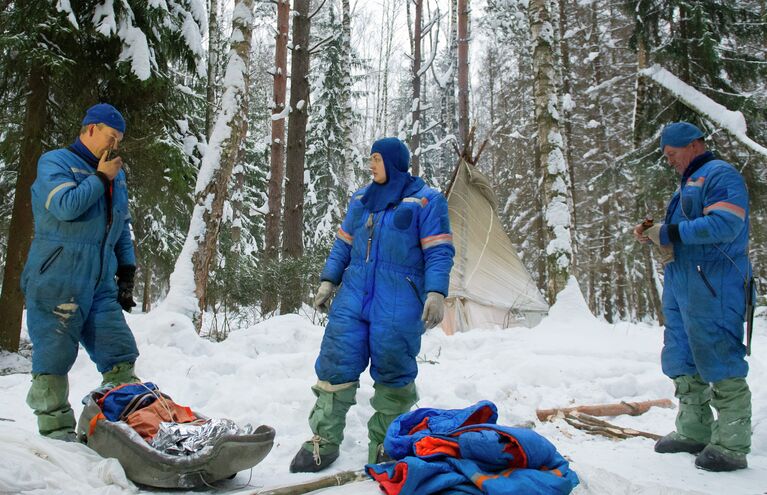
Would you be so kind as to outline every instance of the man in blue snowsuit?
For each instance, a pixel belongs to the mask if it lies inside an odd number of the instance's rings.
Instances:
[[[660,147],[670,164],[681,177],[680,187],[669,202],[664,224],[645,229],[640,225],[635,226],[634,235],[642,242],[652,242],[660,248],[665,264],[663,307],[666,324],[661,360],[664,373],[674,380],[676,396],[680,402],[675,431],[656,442],[655,451],[662,453],[685,452],[697,454],[695,465],[705,470],[728,471],[745,468],[751,441],[751,394],[745,379],[748,371],[743,325],[746,314],[747,298],[752,290],[752,273],[748,255],[749,221],[749,201],[745,182],[736,169],[706,150],[701,130],[685,121],[666,125],[661,134]],[[717,419],[713,418],[711,406],[717,411]]]
[[[120,156],[109,160],[109,151],[117,149],[125,131],[125,120],[112,105],[101,103],[90,108],[83,119],[80,136],[69,147],[44,153],[38,163],[37,177],[31,189],[34,221],[34,237],[21,280],[27,311],[27,324],[32,345],[32,384],[26,400],[37,416],[41,435],[68,441],[75,441],[75,418],[68,400],[68,373],[75,361],[81,343],[103,376],[104,383],[118,384],[135,381],[134,366],[138,353],[135,341],[121,311],[136,305],[132,298],[135,257],[131,236],[126,179]]]
[[[354,194],[320,278],[322,282],[315,299],[315,305],[321,307],[328,301],[335,288],[341,286],[329,312],[329,320],[315,366],[318,382],[312,389],[317,399],[308,421],[315,436],[303,445],[291,463],[290,472],[314,472],[326,468],[338,457],[348,410],[354,403],[360,375],[370,363],[370,371],[375,383],[371,404],[376,412],[368,422],[369,462],[376,462],[386,457],[382,447],[388,425],[399,415],[409,410],[418,398],[414,381],[417,374],[416,358],[424,329],[436,326],[442,319],[454,254],[446,200],[443,195],[409,173],[409,150],[398,138],[385,138],[374,142],[371,151],[370,164],[373,182]]]

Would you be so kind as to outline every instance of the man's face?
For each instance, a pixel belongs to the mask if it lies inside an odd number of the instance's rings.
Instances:
[[[93,124],[88,131],[92,140],[95,155],[100,159],[106,149],[118,150],[120,144],[123,138],[123,133],[103,124]]]
[[[371,155],[369,161],[370,170],[372,175],[372,179],[375,183],[382,184],[386,183],[387,177],[384,162],[381,154],[376,152]]]
[[[697,141],[694,141],[683,147],[674,147],[667,144],[664,148],[664,154],[670,166],[681,176],[694,158],[700,154]]]

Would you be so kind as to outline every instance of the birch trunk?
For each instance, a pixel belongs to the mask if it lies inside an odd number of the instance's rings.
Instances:
[[[415,7],[414,20],[412,34],[412,52],[413,56],[412,65],[412,101],[411,106],[412,126],[410,130],[410,142],[412,175],[416,176],[420,175],[420,165],[419,161],[420,147],[420,122],[421,72],[422,24],[423,0],[414,0]]]
[[[351,187],[353,172],[353,149],[351,125],[351,97],[352,77],[351,18],[350,4],[349,0],[341,0],[342,16],[342,41],[341,45],[343,65],[343,88],[341,94],[341,106],[346,110],[343,115],[340,124],[343,134],[342,138],[344,145],[344,187],[348,189]]]
[[[556,33],[552,20],[553,4],[548,0],[530,0],[528,8],[528,13],[532,39],[536,133],[538,169],[543,171],[543,191],[547,240],[546,253],[546,293],[550,303],[555,301],[557,293],[563,289],[567,283],[573,262],[571,231],[571,199],[569,195],[569,174],[565,154],[565,144],[560,131],[560,100],[561,82],[558,77],[555,54]]]
[[[209,272],[215,258],[223,211],[232,170],[240,154],[240,148],[247,131],[248,86],[252,31],[254,22],[253,9],[254,0],[236,0],[232,21],[233,27],[221,101],[221,108],[217,113],[208,148],[202,160],[195,190],[195,204],[186,241],[171,276],[169,293],[166,301],[170,309],[192,317],[198,334],[202,326],[202,313],[206,306]],[[193,293],[188,281],[193,276]]]
[[[206,141],[210,140],[216,106],[216,92],[217,76],[218,58],[220,46],[220,30],[218,20],[218,0],[209,0],[208,11],[209,11],[208,28],[208,57],[206,99],[206,113],[205,117],[206,127]]]

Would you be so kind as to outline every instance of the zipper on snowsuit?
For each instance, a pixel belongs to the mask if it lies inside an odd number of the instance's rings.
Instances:
[[[421,304],[425,304],[421,297],[419,293],[416,285],[412,279],[408,276],[405,277],[405,278],[413,290],[417,298]]]
[[[717,297],[717,295],[713,287],[702,270],[699,264],[696,267],[697,271],[704,283],[707,287],[711,293],[713,297]]]
[[[62,251],[64,246],[59,246],[53,251],[43,263],[38,273],[43,274],[50,267]]]
[[[367,245],[366,256],[365,261],[368,262],[369,260],[371,249],[374,231],[374,223],[373,221],[374,217],[374,213],[370,212],[366,225],[369,230],[369,236],[367,241]]]

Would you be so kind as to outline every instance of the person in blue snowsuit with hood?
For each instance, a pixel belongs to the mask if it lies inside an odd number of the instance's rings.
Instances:
[[[131,237],[126,178],[120,157],[108,159],[109,151],[117,149],[125,131],[125,121],[119,111],[109,104],[101,103],[89,108],[83,120],[80,135],[69,147],[44,153],[39,160],[36,179],[31,188],[34,236],[21,280],[27,311],[27,325],[32,345],[32,382],[26,401],[37,417],[39,432],[46,437],[75,442],[75,418],[68,399],[68,373],[76,359],[79,343],[83,346],[103,376],[103,384],[119,384],[138,380],[134,374],[134,363],[138,355],[136,343],[122,312],[135,306],[132,295],[136,261]]]
[[[382,446],[388,426],[399,415],[410,410],[418,398],[414,381],[417,374],[416,358],[424,329],[436,326],[442,319],[454,254],[447,202],[444,196],[408,172],[410,158],[408,148],[398,138],[384,138],[375,142],[371,149],[370,164],[372,183],[354,193],[321,275],[321,284],[315,299],[317,308],[325,305],[336,288],[340,287],[330,309],[328,322],[315,366],[318,382],[312,388],[317,400],[308,420],[314,437],[303,444],[290,465],[291,472],[316,472],[329,466],[338,457],[348,410],[354,403],[360,375],[368,366],[375,383],[371,404],[375,412],[368,422],[369,462],[376,462],[386,458]]]
[[[749,198],[744,180],[736,168],[707,151],[701,130],[686,121],[666,125],[661,134],[660,147],[669,163],[681,177],[680,186],[669,203],[664,224],[645,228],[640,224],[635,227],[634,234],[641,242],[651,242],[660,247],[665,266],[663,309],[666,322],[661,360],[664,373],[673,379],[679,404],[675,431],[658,440],[654,449],[660,453],[688,452],[697,455],[695,463],[698,468],[714,471],[728,471],[745,468],[751,441],[751,394],[745,378],[748,372],[743,324],[747,311],[747,298],[752,295],[752,271],[748,255],[749,223]],[[711,407],[717,411],[717,419],[713,417]]]

